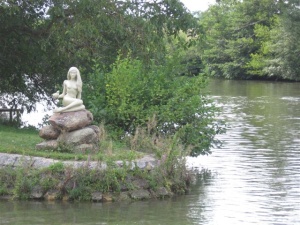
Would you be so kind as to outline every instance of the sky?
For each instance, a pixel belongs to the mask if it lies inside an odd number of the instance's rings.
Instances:
[[[191,12],[198,11],[204,11],[208,9],[208,6],[215,3],[215,0],[181,0],[181,1]]]

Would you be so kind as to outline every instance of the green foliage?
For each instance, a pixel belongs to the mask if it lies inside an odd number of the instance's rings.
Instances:
[[[0,169],[0,195],[2,195],[11,194],[12,190],[13,189],[16,177],[16,172],[13,168],[9,167],[5,167],[7,168]]]
[[[50,103],[50,94],[54,92],[54,84],[61,83],[65,79],[68,68],[74,65],[80,68],[82,72],[89,72],[94,59],[98,59],[100,65],[111,65],[116,59],[119,51],[125,55],[129,52],[135,57],[147,62],[153,59],[159,61],[165,56],[165,46],[164,37],[169,36],[176,36],[180,30],[186,31],[193,28],[196,20],[186,9],[179,0],[161,0],[157,1],[129,0],[125,1],[89,0],[74,1],[70,0],[33,0],[29,1],[9,0],[1,0],[0,5],[0,41],[3,47],[0,51],[0,95],[10,96],[3,101],[14,107],[30,110],[34,109],[34,103],[46,98]]]
[[[212,76],[237,79],[266,78],[299,80],[299,40],[299,1],[248,0],[241,1],[231,0],[224,0],[213,6],[206,12],[199,15],[199,23],[205,33],[199,40],[198,47],[202,52],[201,56],[209,72]]]
[[[24,199],[28,199],[30,196],[31,191],[34,185],[38,182],[38,178],[35,176],[34,171],[31,170],[28,166],[24,166],[24,168],[20,166],[16,169],[16,176],[14,184],[13,193],[14,198]]]
[[[188,174],[185,164],[186,164],[181,150],[176,143],[176,137],[172,146],[170,144],[168,149],[161,158],[160,165],[154,168],[149,172],[147,169],[143,170],[136,167],[131,170],[131,164],[124,163],[121,168],[113,163],[107,163],[108,166],[105,171],[100,170],[92,170],[84,168],[73,170],[72,181],[73,185],[66,189],[71,199],[78,200],[91,200],[91,193],[94,191],[105,193],[118,193],[122,191],[122,188],[128,190],[134,190],[136,188],[132,182],[136,179],[146,180],[150,184],[150,189],[155,190],[160,187],[165,187],[169,190],[181,194],[185,193],[191,178]]]
[[[43,0],[37,0],[26,2],[15,0],[9,1],[5,0],[0,2],[0,20],[1,24],[0,31],[0,41],[2,44],[0,51],[0,76],[1,80],[0,87],[0,94],[6,104],[6,106],[12,108],[25,109],[29,112],[34,109],[34,103],[44,98],[45,91],[49,91],[49,83],[51,83],[56,79],[55,76],[51,76],[51,68],[55,68],[54,61],[52,65],[48,63],[50,58],[48,58],[49,54],[43,47],[43,42],[48,36],[48,29],[45,23],[46,10],[45,5],[47,1]]]
[[[260,39],[260,48],[257,52],[250,54],[251,60],[247,63],[246,67],[251,74],[261,76],[265,76],[267,75],[264,69],[267,65],[267,63],[266,62],[270,55],[270,42],[271,36],[270,27],[263,25],[259,24],[255,24],[254,31],[257,38]],[[276,19],[273,20],[276,21]]]
[[[207,83],[207,78],[203,75],[189,77],[179,75],[183,68],[180,63],[180,58],[168,56],[163,65],[158,65],[153,62],[145,68],[140,60],[133,59],[128,57],[124,59],[120,58],[114,63],[110,72],[105,74],[100,70],[98,66],[94,67],[94,73],[89,76],[94,78],[92,83],[88,85],[88,89],[94,90],[91,94],[86,96],[87,107],[92,111],[95,120],[104,122],[106,126],[117,133],[118,138],[123,138],[127,135],[133,135],[136,130],[139,126],[145,127],[148,121],[155,115],[157,122],[154,130],[148,132],[153,132],[158,135],[167,136],[176,134],[178,132],[179,137],[187,149],[191,146],[193,149],[191,154],[195,156],[199,154],[207,153],[214,142],[214,135],[220,131],[220,127],[214,122],[214,115],[216,110],[209,99],[205,94],[204,89]]]
[[[167,149],[162,153],[160,165],[152,170],[150,174],[147,178],[149,181],[150,186],[154,189],[163,185],[165,187],[169,190],[177,194],[184,194],[187,190],[191,177],[190,177],[186,167],[185,155],[183,154],[182,147],[179,143],[178,137],[175,135],[169,144]]]
[[[299,81],[300,79],[300,64],[299,60],[300,48],[300,43],[299,39],[300,33],[300,16],[299,9],[296,5],[292,5],[287,8],[287,12],[277,19],[276,26],[272,27],[270,34],[270,40],[267,42],[269,46],[269,53],[265,59],[266,66],[264,67],[264,71],[270,76],[278,77],[280,78]]]
[[[63,163],[62,162],[58,162],[56,163],[55,163],[49,166],[48,170],[49,170],[53,173],[60,173],[64,172],[65,167]]]
[[[83,201],[90,201],[91,199],[91,191],[89,187],[83,186],[79,186],[81,187],[77,187],[71,190],[70,189],[69,195],[70,199],[74,200]]]

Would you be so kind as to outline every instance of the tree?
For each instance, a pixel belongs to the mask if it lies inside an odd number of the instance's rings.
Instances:
[[[276,19],[276,26],[272,27],[270,31],[270,39],[266,42],[268,46],[268,51],[263,61],[266,66],[262,69],[268,76],[272,76],[280,78],[299,81],[300,79],[300,63],[299,59],[300,49],[300,21],[299,2],[294,3],[293,1],[289,1],[289,4],[286,4],[282,11],[282,15]]]
[[[165,56],[164,37],[171,35],[176,36],[180,30],[186,31],[194,26],[194,19],[179,0],[164,0],[154,1],[132,0],[123,1],[93,0],[34,0],[30,1],[12,0],[5,0],[0,3],[0,38],[2,45],[0,52],[0,76],[1,80],[0,89],[0,94],[21,94],[27,101],[23,103],[30,110],[35,102],[39,101],[43,94],[50,95],[55,89],[53,84],[62,82],[69,67],[74,65],[79,67],[86,74],[90,71],[95,59],[103,67],[107,67],[114,62],[119,52],[126,54],[131,51],[132,57],[139,58],[145,63],[155,60],[159,63]],[[17,104],[22,104],[16,100]]]
[[[52,83],[53,76],[50,76],[49,69],[53,66],[46,62],[49,54],[43,49],[42,42],[47,36],[47,29],[44,25],[43,21],[46,14],[44,1],[38,0],[29,2],[13,0],[11,1],[2,1],[0,4],[0,41],[1,45],[0,52],[0,94],[4,97],[6,101],[10,101],[12,107],[19,105],[26,106],[28,112],[34,108],[31,102],[37,102],[47,89],[46,83]]]
[[[199,23],[203,26],[206,33],[206,45],[200,44],[203,45],[203,59],[206,63],[212,75],[219,77],[243,79],[248,79],[258,75],[266,75],[266,73],[257,73],[257,69],[252,68],[258,62],[256,57],[261,54],[263,39],[261,39],[266,37],[258,35],[259,28],[268,29],[272,26],[275,16],[280,13],[280,5],[277,1],[269,0],[246,0],[242,1],[232,0],[219,1],[219,4],[212,7],[200,17]],[[256,71],[255,75],[252,73]]]

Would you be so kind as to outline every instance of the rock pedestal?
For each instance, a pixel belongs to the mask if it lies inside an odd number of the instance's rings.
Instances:
[[[66,150],[70,151],[83,153],[87,151],[97,151],[99,143],[99,134],[100,130],[97,126],[91,125],[93,118],[92,113],[87,110],[79,110],[81,111],[58,113],[56,113],[51,116],[49,120],[50,125],[44,127],[39,131],[39,136],[44,139],[44,142],[36,145],[36,149],[55,150]]]

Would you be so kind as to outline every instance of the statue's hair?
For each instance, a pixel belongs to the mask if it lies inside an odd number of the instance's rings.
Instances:
[[[68,80],[72,79],[70,77],[70,73],[71,71],[75,71],[76,73],[76,84],[79,92],[82,92],[82,80],[80,75],[80,71],[75,67],[71,67],[68,72],[67,77]]]

